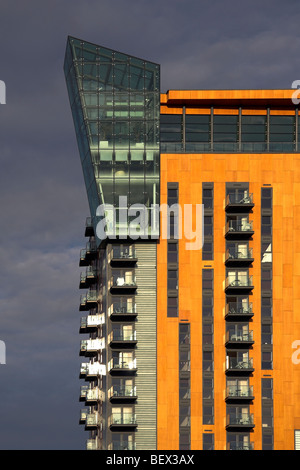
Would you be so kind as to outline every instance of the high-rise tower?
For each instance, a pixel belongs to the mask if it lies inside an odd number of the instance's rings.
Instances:
[[[88,338],[81,341],[80,354],[88,359],[81,366],[80,376],[85,380],[79,397],[86,407],[82,410],[81,421],[90,433],[87,449],[185,450],[206,449],[292,449],[300,443],[300,366],[297,352],[300,344],[299,292],[300,228],[297,220],[300,215],[300,155],[298,106],[292,102],[292,90],[224,90],[170,91],[160,95],[160,67],[156,64],[70,37],[67,42],[65,74],[90,208],[85,233],[89,240],[80,255],[80,265],[86,267],[81,276],[80,287],[87,291],[81,296],[80,310],[85,312],[79,331]],[[175,237],[176,218],[171,214],[169,223],[170,233],[167,239],[162,232],[155,209],[158,204],[199,205],[204,207],[204,245],[197,249],[187,249],[187,235]],[[144,219],[137,219],[132,207],[145,207]],[[106,236],[101,232],[99,223],[106,214]],[[128,228],[144,229],[135,238]]]

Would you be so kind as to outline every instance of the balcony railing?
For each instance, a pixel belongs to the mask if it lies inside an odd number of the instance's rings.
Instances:
[[[113,414],[109,417],[108,422],[109,422],[109,426],[132,426],[130,425],[136,426],[137,424],[136,415],[131,413],[126,413],[122,414]]]
[[[93,438],[95,439],[88,439],[86,442],[86,450],[99,450],[100,448],[100,442],[98,438]]]
[[[81,409],[80,412],[80,416],[79,423],[81,424],[85,424],[87,416],[89,412],[89,410],[87,409]]]
[[[226,389],[226,399],[240,399],[245,400],[254,398],[253,391],[253,386],[243,385],[231,385],[233,386],[228,386]]]
[[[80,347],[80,351],[81,355],[85,355],[89,353],[95,353],[101,350],[105,349],[105,339],[103,338],[95,338],[97,339],[93,339],[81,340]]]
[[[227,443],[227,450],[238,450],[236,451],[245,450],[254,450],[254,444],[253,442],[247,443],[240,443],[230,442],[232,443]]]
[[[230,331],[230,330],[226,332],[226,344],[231,343],[235,344],[233,345],[240,344],[247,344],[247,345],[254,342],[253,339],[253,332],[252,330],[247,332],[237,331]]]
[[[135,371],[136,369],[136,359],[126,359],[122,360],[113,358],[109,361],[108,367],[108,371],[123,371],[125,370],[130,371]]]
[[[254,203],[253,202],[253,194],[242,191],[244,192],[240,192],[229,194],[227,195],[226,200],[226,208],[234,207],[237,206],[240,208],[244,207],[245,208],[249,208],[253,207]]]
[[[228,414],[227,416],[226,423],[226,427],[231,427],[229,426],[236,427],[254,427],[254,421],[253,414],[245,413],[243,413],[238,415],[234,415]]]
[[[243,289],[253,289],[253,277],[251,276],[242,276],[239,278],[235,278],[234,280],[231,276],[226,278],[225,288],[226,290]]]
[[[98,295],[97,291],[93,290],[94,291],[89,291],[85,294],[82,294],[80,298],[80,310],[88,310],[97,305],[98,299]]]
[[[117,260],[118,261],[130,261],[134,260],[136,255],[134,246],[122,247],[118,246],[114,246],[112,247],[111,260],[113,261]]]
[[[86,249],[81,249],[80,252],[80,257],[79,266],[88,266],[89,264],[89,259],[88,261],[86,254],[87,256],[87,253]]]
[[[108,342],[128,342],[132,343],[137,341],[136,338],[136,331],[129,331],[131,332],[117,330],[113,330],[109,335],[108,338]]]
[[[109,445],[109,450],[127,451],[128,450],[136,450],[136,443],[134,442],[113,442],[113,443]]]
[[[87,217],[86,219],[85,230],[85,236],[88,237],[93,236],[94,234],[93,221],[91,217]]]
[[[226,252],[226,256],[225,263],[229,265],[230,264],[236,264],[241,265],[244,263],[248,264],[253,262],[253,250],[254,249],[250,248],[246,250],[239,250],[237,246],[237,249],[227,249]]]
[[[136,304],[130,303],[129,304],[123,303],[119,303],[115,302],[109,307],[108,311],[108,315],[111,317],[119,318],[120,317],[126,317],[126,316],[130,317],[134,317],[137,315],[137,311]]]
[[[249,317],[253,316],[253,304],[251,303],[245,304],[247,303],[233,302],[228,302],[226,305],[225,314],[225,318],[231,316],[235,317],[242,316]]]
[[[128,386],[112,386],[108,393],[109,398],[111,399],[126,398],[126,399],[131,398],[136,398],[136,387]]]
[[[113,276],[110,280],[110,284],[112,288],[135,288],[137,287],[136,282],[136,278],[135,276],[128,278],[121,276]]]
[[[254,370],[253,367],[253,360],[252,358],[244,360],[241,359],[241,360],[233,358],[227,358],[226,365],[226,371],[228,372],[233,371],[238,373],[239,372],[251,372]]]
[[[253,228],[253,222],[251,221],[247,222],[243,222],[238,220],[230,220],[226,225],[225,234],[227,238],[233,237],[237,235],[242,236],[251,235],[254,233]]]
[[[98,362],[93,362],[95,363],[82,363],[80,367],[80,378],[91,378],[103,375],[106,375],[106,367],[105,365]]]
[[[94,429],[101,426],[102,422],[102,418],[100,416],[98,412],[92,412],[87,414],[85,424],[86,429]]]
[[[96,270],[91,267],[90,267],[86,269],[86,271],[81,273],[80,276],[80,288],[85,288],[92,284],[92,283],[96,281],[97,277],[97,270]]]
[[[81,333],[85,333],[88,331],[94,330],[98,328],[101,325],[105,323],[105,318],[104,314],[96,314],[94,315],[89,315],[82,317],[81,316],[80,327],[80,331]]]
[[[80,397],[80,401],[84,401],[89,403],[103,401],[105,400],[105,395],[103,391],[97,387],[91,388],[87,385],[83,385],[85,386],[81,386]]]
[[[232,142],[228,143],[212,142],[205,143],[201,142],[186,142],[184,147],[183,143],[165,142],[161,142],[161,153],[235,153],[292,153],[300,151],[300,146],[298,146],[292,142],[251,142]]]

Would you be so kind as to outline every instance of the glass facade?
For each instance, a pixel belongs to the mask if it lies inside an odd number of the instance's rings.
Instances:
[[[159,135],[160,101],[160,69],[159,65],[136,58],[77,39],[68,37],[64,69],[80,155],[91,213],[95,223],[96,210],[99,205],[111,205],[116,209],[121,206],[125,210],[134,204],[141,204],[147,208],[148,221],[153,221],[155,211],[151,211],[151,205],[159,203]],[[121,211],[116,212],[114,222],[116,222],[116,235],[126,234],[129,225],[141,215],[138,210],[121,217]],[[152,226],[151,236],[158,232],[157,227]],[[121,202],[120,196],[124,197]]]

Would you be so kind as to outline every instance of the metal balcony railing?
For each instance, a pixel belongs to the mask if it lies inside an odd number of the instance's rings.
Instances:
[[[118,451],[136,450],[136,443],[134,442],[116,442],[114,441],[109,447],[110,449],[108,450],[120,450]]]
[[[225,311],[226,315],[252,315],[253,313],[253,304],[251,303],[231,302],[226,303],[226,307]]]
[[[128,386],[116,386],[116,385],[110,388],[108,395],[109,395],[109,398],[125,398],[136,397],[136,387]]]
[[[227,221],[225,233],[227,234],[244,233],[242,234],[252,233],[253,231],[253,222],[251,221],[247,222],[243,222],[239,220],[232,220],[228,222]]]
[[[253,288],[253,277],[251,276],[241,276],[239,279],[238,277],[234,279],[231,277],[227,277],[226,280],[226,284],[225,282],[226,289],[233,288]]]
[[[124,247],[117,246],[113,246],[112,251],[112,255],[111,253],[112,259],[124,260],[124,261],[128,260],[126,259],[131,260],[135,258],[135,248],[132,246]]]
[[[234,205],[245,206],[245,207],[249,206],[253,206],[253,195],[252,193],[248,193],[245,191],[241,192],[233,193],[227,195],[226,200],[226,206],[229,207]]]
[[[229,360],[227,362],[226,370],[229,371],[233,370],[236,371],[252,371],[253,369],[253,360],[252,358],[244,360],[240,360],[233,358],[229,358]]]
[[[226,252],[226,261],[238,261],[242,262],[244,260],[249,260],[253,259],[253,250],[254,249],[250,248],[246,250],[239,250],[238,246],[236,249],[227,249]]]
[[[253,414],[246,413],[242,413],[242,414],[235,415],[229,414],[227,415],[226,424],[228,426],[234,426],[249,427],[253,427],[254,425],[254,419]]]
[[[245,450],[254,450],[254,444],[253,442],[247,443],[240,443],[230,442],[232,443],[227,443],[227,450],[238,450],[236,451]]]
[[[124,360],[112,358],[109,362],[108,366],[109,370],[117,370],[121,369],[132,370],[136,369],[136,359],[124,359]]]
[[[109,424],[110,426],[131,425],[135,425],[137,424],[136,415],[131,413],[126,413],[122,414],[112,414],[109,418]]]
[[[252,343],[253,341],[253,332],[252,330],[247,332],[230,330],[226,332],[226,343],[230,342],[235,343]]]
[[[253,396],[253,386],[243,385],[231,385],[233,386],[228,386],[226,389],[226,398],[230,398],[237,399],[241,398],[242,399],[252,398]]]
[[[127,341],[136,341],[136,331],[130,331],[130,332],[119,330],[113,330],[109,335],[109,342],[114,341],[126,342]]]

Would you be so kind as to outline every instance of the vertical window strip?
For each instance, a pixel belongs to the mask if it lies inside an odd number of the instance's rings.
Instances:
[[[203,402],[203,424],[207,424],[209,425],[214,424],[214,345],[214,314],[213,310],[214,282],[214,273],[213,269],[206,269],[208,268],[202,270],[202,353],[203,371],[202,380]]]
[[[261,188],[261,346],[261,368],[264,370],[273,370],[273,324],[272,313],[273,295],[273,285],[272,280],[273,276],[272,245],[273,219],[273,211],[272,207],[273,191],[272,187],[266,187]]]
[[[202,260],[214,260],[214,238],[213,234],[214,230],[214,211],[213,213],[214,205],[214,183],[202,183],[202,203],[204,207],[204,242],[202,250]]]
[[[203,450],[214,450],[214,434],[212,433],[203,433]]]
[[[273,411],[273,379],[269,378],[263,378],[261,383],[262,387],[262,450],[273,450],[274,436]]]
[[[170,212],[170,218],[168,222],[169,223],[170,237],[167,243],[167,251],[168,249],[167,258],[167,317],[178,317],[179,313],[178,306],[178,285],[179,271],[178,267],[179,259],[179,245],[176,236],[178,232],[178,228],[176,225],[176,219],[173,212]],[[169,182],[167,185],[167,203],[169,208],[179,203],[179,186],[178,182]]]
[[[190,360],[190,323],[179,323],[179,450],[190,450],[191,432],[191,428],[190,421],[191,417],[190,412]]]

